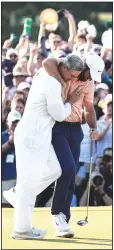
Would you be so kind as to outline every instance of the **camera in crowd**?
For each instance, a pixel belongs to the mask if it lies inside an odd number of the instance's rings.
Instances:
[[[93,185],[95,185],[97,187],[101,185],[102,185],[104,179],[102,175],[100,174],[102,173],[96,172],[92,172],[92,181]]]

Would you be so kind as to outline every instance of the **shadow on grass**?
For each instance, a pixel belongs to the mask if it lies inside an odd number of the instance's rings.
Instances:
[[[92,238],[87,238],[77,237],[73,237],[76,239],[80,239],[85,240],[83,239],[88,240],[90,240],[95,241],[93,240],[98,241],[103,241],[104,243],[104,241],[108,242],[112,242],[112,240],[110,239],[106,239]]]
[[[75,237],[71,239],[66,238],[62,239],[64,238],[54,239],[42,239],[41,241],[51,242],[54,243],[52,242],[63,243],[72,243],[76,244],[74,243],[81,244],[89,245],[93,244],[91,245],[106,246],[112,246],[111,241],[112,243],[112,241],[108,239],[104,239],[90,238],[79,238]],[[82,240],[86,240],[87,241],[82,241]],[[90,242],[92,241],[96,241],[94,242]],[[110,245],[109,243],[110,241]],[[96,242],[97,241],[97,244]]]

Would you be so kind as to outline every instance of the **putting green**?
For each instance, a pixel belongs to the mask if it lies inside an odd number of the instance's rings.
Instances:
[[[86,213],[86,207],[81,207],[83,208],[77,207],[79,208],[72,208],[71,211],[72,216],[70,224],[75,233],[75,235],[73,239],[58,238],[54,236],[54,230],[51,221],[50,208],[35,208],[33,216],[33,225],[37,227],[47,229],[48,232],[45,238],[41,240],[29,240],[23,241],[13,240],[10,236],[13,230],[13,215],[14,209],[6,208],[2,209],[2,249],[59,249],[112,249],[112,207],[89,207],[89,223],[86,225],[81,227],[76,224],[78,220],[85,219]]]

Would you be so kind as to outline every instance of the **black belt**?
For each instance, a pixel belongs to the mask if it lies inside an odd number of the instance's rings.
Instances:
[[[61,124],[74,126],[78,125],[82,125],[81,124],[80,122],[66,122],[68,121],[58,122],[57,120],[56,124]]]

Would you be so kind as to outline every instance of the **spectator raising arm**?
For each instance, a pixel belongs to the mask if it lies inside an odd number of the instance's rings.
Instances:
[[[87,34],[86,38],[87,40],[86,45],[84,50],[84,54],[88,52],[90,52],[88,51],[92,48],[92,44],[93,38],[90,34]],[[83,56],[84,56],[84,55],[83,54]]]
[[[65,10],[64,13],[64,17],[68,20],[69,28],[69,36],[68,41],[69,47],[72,51],[74,43],[74,39],[76,35],[76,27],[75,20],[72,14],[67,10]]]
[[[45,26],[46,24],[45,23],[41,23],[40,25],[40,29],[38,35],[38,48],[41,48],[41,41],[42,37],[45,37]]]
[[[16,46],[16,49],[20,49],[24,42],[24,37],[25,36],[21,35],[18,43]]]
[[[4,49],[8,49],[10,46],[11,48],[12,42],[11,38],[7,40],[5,40],[5,41],[2,48]]]
[[[29,37],[26,36],[26,37],[21,36],[20,39],[20,40],[17,46],[16,45],[16,49],[18,49],[19,53],[19,59],[24,58],[22,57],[26,56],[27,53],[29,53]]]
[[[36,54],[38,50],[38,47],[36,42],[30,50],[30,55],[27,66],[27,70],[29,75],[32,76],[34,75],[33,69],[34,71],[34,57]]]
[[[38,48],[42,50],[46,57],[47,57],[48,54],[45,46],[46,38],[45,32],[45,28],[46,24],[45,23],[41,23],[40,25],[40,29],[38,35]]]

